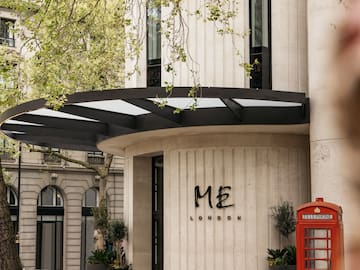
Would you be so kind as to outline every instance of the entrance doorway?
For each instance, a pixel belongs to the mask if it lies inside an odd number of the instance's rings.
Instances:
[[[46,186],[41,192],[38,197],[37,218],[37,234],[36,269],[63,270],[63,227],[64,205],[63,198],[58,188],[54,186]]]

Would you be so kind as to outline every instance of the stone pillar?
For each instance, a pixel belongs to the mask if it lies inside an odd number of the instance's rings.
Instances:
[[[64,268],[68,270],[76,270],[80,268],[80,261],[81,239],[81,223],[82,219],[81,216],[82,200],[84,191],[83,187],[79,185],[79,181],[66,181],[66,188],[64,189],[66,196],[66,201],[64,207],[65,208],[64,221]]]
[[[352,211],[352,202],[348,199],[352,189],[346,169],[346,140],[343,135],[336,122],[336,107],[332,100],[332,85],[328,83],[331,79],[330,74],[334,64],[333,59],[333,50],[340,20],[344,11],[343,4],[336,0],[308,0],[308,51],[309,73],[309,93],[311,104],[310,140],[311,156],[311,178],[312,200],[318,197],[324,197],[325,200],[342,206],[343,210],[343,214],[345,245],[346,246],[354,233],[351,229],[350,220],[352,215],[359,215]]]
[[[151,269],[152,261],[151,254],[152,250],[152,172],[151,168],[152,161],[151,157],[135,157],[131,155],[126,157],[126,165],[129,170],[125,170],[125,188],[126,192],[125,219],[128,223],[129,232],[128,261],[133,264],[133,268],[141,270]]]
[[[22,179],[21,189],[20,208],[19,229],[20,251],[20,258],[23,265],[25,269],[35,269],[36,263],[36,249],[37,245],[36,241],[37,233],[37,201],[39,193],[46,184],[44,178],[38,172],[30,173],[23,172]]]

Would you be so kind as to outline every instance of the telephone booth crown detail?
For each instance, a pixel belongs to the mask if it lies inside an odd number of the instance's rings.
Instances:
[[[296,240],[297,252],[297,270],[343,270],[343,235],[342,212],[341,207],[332,203],[325,202],[323,198],[317,198],[315,202],[307,203],[298,207],[297,212]]]

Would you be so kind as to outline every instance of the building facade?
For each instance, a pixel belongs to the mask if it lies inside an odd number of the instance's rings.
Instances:
[[[95,248],[94,235],[94,220],[90,209],[99,205],[99,178],[94,172],[77,165],[40,153],[30,152],[23,150],[19,159],[13,159],[8,156],[2,156],[2,164],[11,177],[8,190],[8,199],[11,204],[12,219],[18,232],[18,240],[19,252],[23,266],[27,269],[86,269],[87,258]],[[111,219],[121,219],[123,215],[123,158],[115,158],[108,177],[106,187],[108,212]],[[97,154],[77,151],[67,153],[73,158],[95,164],[100,164],[105,160],[101,152]]]
[[[167,72],[170,60],[167,48],[171,47],[159,33],[159,21],[152,18],[166,18],[170,8],[146,10],[145,4],[137,8],[141,20],[136,20],[138,29],[146,29],[147,37],[140,50],[139,69],[125,84],[128,89],[99,94],[95,99],[85,94],[72,96],[73,107],[81,104],[99,112],[93,116],[102,125],[113,127],[101,133],[97,140],[82,142],[87,146],[124,157],[124,216],[129,229],[127,258],[135,270],[160,269],[170,270],[185,269],[267,269],[267,249],[281,247],[294,241],[281,238],[275,228],[271,207],[288,200],[295,207],[319,197],[342,206],[344,211],[345,245],[357,231],[351,228],[352,203],[347,200],[351,188],[344,171],[344,139],[334,123],[334,110],[328,98],[330,91],[327,83],[331,64],[332,46],[338,23],[344,12],[343,4],[336,0],[275,0],[238,0],[237,15],[231,24],[236,33],[252,33],[244,36],[219,35],[217,25],[191,16],[185,18],[188,30],[186,44],[193,59],[199,75],[200,90],[197,111],[193,112],[186,106],[192,101],[183,91],[194,86],[187,62],[173,63],[177,75]],[[160,110],[152,102],[157,95],[164,96],[164,87],[171,80],[175,87],[164,108]],[[238,52],[247,62],[259,59],[261,64],[256,66],[249,78],[239,63]],[[6,121],[22,119],[20,114],[3,119],[1,129],[15,139],[22,139]],[[197,1],[185,0],[181,3],[185,9],[206,11],[205,6]],[[98,135],[94,123],[84,121],[90,134]],[[29,103],[22,115],[39,108]],[[183,108],[177,116],[172,113],[174,108]],[[125,67],[131,71],[132,62],[129,58]],[[85,179],[83,191],[92,186]],[[80,108],[74,115],[85,116]],[[37,119],[27,117],[29,125]],[[326,263],[325,269],[331,269],[331,262]],[[77,269],[69,264],[66,269]],[[73,257],[69,253],[67,263]],[[115,117],[109,121],[110,114]]]
[[[130,236],[130,257],[136,269],[171,269],[267,269],[266,248],[282,246],[281,240],[275,230],[270,208],[283,200],[289,201],[296,206],[320,196],[344,207],[345,245],[356,234],[356,230],[350,228],[354,209],[349,197],[352,187],[348,182],[344,154],[345,139],[337,127],[334,116],[335,110],[330,100],[331,92],[330,77],[333,47],[337,33],[337,27],[344,13],[344,4],[334,0],[318,1],[314,0],[304,1],[288,0],[284,1],[244,0],[238,2],[238,15],[231,26],[237,33],[246,33],[250,28],[251,34],[234,42],[242,55],[251,63],[256,57],[261,63],[252,73],[252,78],[247,77],[244,71],[238,64],[231,38],[217,34],[216,26],[191,17],[186,18],[189,28],[187,47],[198,65],[201,87],[224,87],[270,89],[288,92],[304,93],[310,99],[311,111],[310,123],[306,125],[261,126],[255,125],[239,126],[237,130],[228,127],[195,129],[190,128],[178,129],[174,132],[159,131],[146,135],[120,136],[102,142],[98,145],[103,151],[124,152],[125,160],[125,214],[132,229]],[[154,256],[157,244],[150,245],[153,232],[143,229],[143,223],[149,223],[156,218],[150,216],[150,210],[139,206],[148,205],[150,199],[153,158],[159,155],[163,157],[163,212],[163,242],[161,264],[155,267],[157,260]],[[153,35],[148,37],[148,46],[143,48],[142,72],[129,80],[128,87],[146,87],[153,75],[153,47],[157,48],[158,62],[162,64],[159,80],[162,86],[171,79],[165,65],[170,61],[166,51],[167,41],[161,40],[162,52],[156,45]],[[177,63],[174,86],[191,86],[191,75],[185,63]],[[227,208],[215,207],[225,186],[229,197]],[[182,5],[191,10],[204,9],[201,3],[192,1],[183,1]],[[145,183],[149,183],[147,190],[137,188]],[[168,11],[164,7],[160,12],[164,18]],[[202,202],[198,205],[193,203],[198,199]],[[144,237],[148,240],[145,246]]]

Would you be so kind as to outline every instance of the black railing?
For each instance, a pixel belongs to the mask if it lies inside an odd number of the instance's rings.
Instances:
[[[88,163],[96,165],[100,165],[104,164],[104,157],[102,153],[103,152],[89,152],[88,151],[87,158]]]

